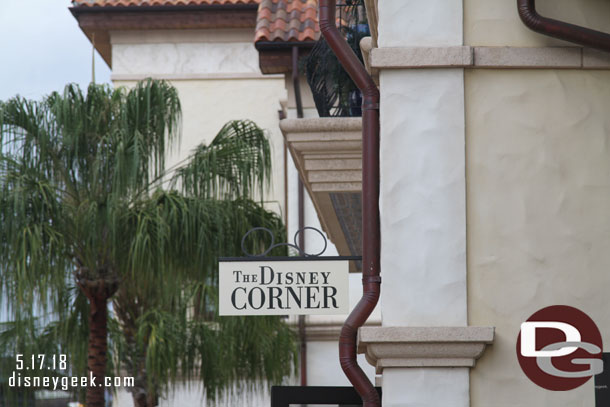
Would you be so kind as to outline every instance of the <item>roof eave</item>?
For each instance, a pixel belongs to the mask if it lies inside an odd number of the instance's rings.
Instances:
[[[259,66],[263,74],[270,74],[289,73],[292,69],[292,48],[297,47],[301,49],[301,56],[308,55],[311,49],[315,45],[316,41],[257,41],[255,46],[259,53]]]
[[[164,5],[150,6],[146,5],[140,6],[141,5],[118,6],[114,5],[110,6],[75,6],[69,7],[70,12],[76,17],[83,13],[98,13],[103,12],[110,13],[133,12],[165,12],[169,11],[173,12],[205,10],[209,11],[214,10],[258,10],[258,4],[245,4],[224,4],[202,5]]]
[[[283,49],[289,50],[296,46],[300,48],[311,48],[315,45],[316,41],[314,40],[308,40],[306,41],[258,41],[254,44],[256,49],[260,51],[272,49],[276,50]]]
[[[254,4],[227,4],[225,5],[200,5],[166,6],[76,6],[68,8],[78,22],[81,29],[91,42],[95,42],[95,47],[109,67],[112,67],[112,60],[110,38],[110,32],[127,30],[190,29],[246,28],[254,29],[256,22],[256,14],[258,6]]]

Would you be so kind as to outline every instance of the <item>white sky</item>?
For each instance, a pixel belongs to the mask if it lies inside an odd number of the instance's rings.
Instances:
[[[61,91],[67,83],[77,83],[85,90],[91,79],[91,58],[92,46],[78,26],[77,22],[68,9],[71,5],[70,0],[0,0],[0,100],[5,100],[18,94],[29,99],[38,99],[54,90]],[[95,66],[97,83],[110,83],[110,70],[96,51]]]

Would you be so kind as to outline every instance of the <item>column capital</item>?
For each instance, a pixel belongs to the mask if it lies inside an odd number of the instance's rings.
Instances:
[[[474,367],[476,361],[483,353],[487,345],[492,344],[494,339],[495,327],[361,327],[358,333],[358,353],[364,353],[368,362],[375,367],[378,374],[382,373],[384,368]]]

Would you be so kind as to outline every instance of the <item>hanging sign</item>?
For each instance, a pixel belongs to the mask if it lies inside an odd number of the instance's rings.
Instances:
[[[263,228],[255,228],[248,232],[242,240],[242,250],[246,256],[242,258],[221,258],[219,262],[219,315],[344,315],[349,313],[349,260],[359,260],[359,257],[320,257],[327,245],[324,235],[316,229],[307,227],[320,233],[324,240],[324,250],[317,254],[308,254],[303,252],[296,243],[299,230],[295,236],[295,244],[283,243],[275,244],[270,230]],[[271,235],[271,246],[261,255],[252,255],[245,250],[244,241],[249,234],[260,229]],[[276,246],[288,246],[298,251],[301,257],[264,257]]]
[[[220,315],[340,315],[349,313],[349,265],[347,260],[290,260],[266,261],[219,261],[219,297]]]

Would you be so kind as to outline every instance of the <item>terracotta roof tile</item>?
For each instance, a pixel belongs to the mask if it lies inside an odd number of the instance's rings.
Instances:
[[[147,6],[174,6],[197,5],[259,4],[254,42],[306,42],[315,41],[321,36],[317,18],[318,0],[71,0],[74,7],[116,7]]]
[[[257,22],[255,34],[255,42],[304,42],[315,41],[319,38],[320,34],[317,15],[318,0],[261,0],[258,11]]]
[[[80,7],[104,7],[137,6],[174,6],[197,5],[221,5],[244,4],[259,4],[262,0],[72,0],[72,5]]]

